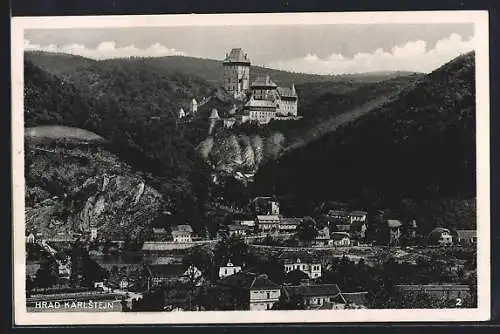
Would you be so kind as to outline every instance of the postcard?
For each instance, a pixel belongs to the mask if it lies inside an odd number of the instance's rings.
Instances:
[[[455,321],[482,321],[490,318],[489,90],[488,12],[479,11],[435,11],[431,12],[284,13],[49,17],[14,17],[12,21],[12,81],[14,312],[16,325],[291,323]]]

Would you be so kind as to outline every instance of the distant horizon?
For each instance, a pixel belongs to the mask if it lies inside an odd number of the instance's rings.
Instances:
[[[38,29],[29,29],[24,31],[24,51],[46,51],[77,55],[96,60],[136,56],[142,57],[181,56],[221,61],[232,48],[241,48],[249,57],[252,65],[290,72],[323,75],[355,74],[399,71],[421,73],[428,73],[463,53],[473,50],[476,46],[476,37],[473,24],[465,23],[434,23],[398,24],[346,24],[234,26],[192,26],[146,27]]]
[[[343,76],[369,75],[401,73],[410,75],[415,74],[427,74],[435,70],[449,62],[463,55],[475,51],[473,50],[464,52],[451,59],[445,63],[429,72],[421,72],[409,70],[378,70],[363,72],[344,73],[336,74],[321,74],[284,70],[266,66],[251,64],[251,66],[264,68],[272,70],[285,72],[302,75],[323,76],[330,76],[334,77]],[[140,59],[148,59],[163,58],[176,57],[198,59],[218,62],[222,63],[222,60],[210,58],[206,58],[184,55],[147,56],[128,56],[99,59],[95,59],[81,55],[74,54],[57,51],[35,50],[24,50],[25,53],[37,53],[59,55],[69,56],[82,58],[93,61],[98,62],[112,60],[127,59],[131,59],[135,58]]]

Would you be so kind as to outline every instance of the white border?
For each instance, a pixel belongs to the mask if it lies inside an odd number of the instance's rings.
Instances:
[[[65,17],[13,17],[12,22],[12,104],[13,214],[14,281],[14,320],[16,325],[143,324],[190,324],[199,323],[214,324],[221,323],[298,323],[331,322],[361,322],[484,321],[490,318],[490,260],[489,143],[489,74],[488,11],[424,11],[418,12],[370,12],[258,14],[209,14]],[[478,309],[374,310],[266,311],[236,311],[128,313],[26,313],[25,301],[24,183],[23,76],[24,29],[81,28],[179,26],[276,25],[360,24],[370,24],[375,23],[474,23],[477,44],[475,52],[476,62],[476,114],[478,253]]]

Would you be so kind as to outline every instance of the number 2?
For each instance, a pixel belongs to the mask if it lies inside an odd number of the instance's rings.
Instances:
[[[456,306],[462,306],[462,302],[461,298],[456,298]]]

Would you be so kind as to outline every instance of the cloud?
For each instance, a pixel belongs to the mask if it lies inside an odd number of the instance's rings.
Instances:
[[[36,44],[32,44],[29,40],[25,39],[24,42],[24,51],[41,51],[63,53],[77,55],[93,59],[103,59],[129,57],[131,56],[140,57],[154,57],[178,55],[185,55],[184,52],[174,49],[167,48],[159,43],[154,44],[144,49],[140,49],[132,45],[117,48],[115,42],[111,41],[106,41],[99,44],[95,49],[91,49],[79,44],[71,44],[60,46],[52,44],[43,46]]]
[[[424,40],[410,41],[403,45],[399,45],[395,46],[388,52],[380,48],[370,53],[365,52],[356,54],[351,57],[345,57],[340,54],[332,54],[325,58],[320,58],[315,54],[308,53],[305,57],[269,63],[265,66],[288,71],[321,74],[335,74],[358,73],[381,71],[405,71],[426,72],[428,73],[461,54],[465,53],[474,49],[475,43],[474,38],[467,40],[463,40],[461,36],[457,34],[451,34],[449,37],[439,40],[433,48],[429,49],[427,44]]]

